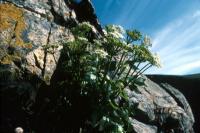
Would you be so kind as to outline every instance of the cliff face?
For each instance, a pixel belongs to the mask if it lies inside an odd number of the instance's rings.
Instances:
[[[20,0],[7,0],[9,1],[2,2],[0,10],[1,12],[1,37],[0,35],[1,43],[1,64],[17,67],[16,64],[24,69],[28,70],[31,73],[35,73],[39,78],[44,79],[47,83],[51,77],[56,66],[56,61],[58,61],[60,53],[62,46],[57,46],[59,48],[53,49],[54,55],[50,54],[47,49],[49,47],[56,44],[62,40],[69,40],[73,38],[70,32],[70,28],[74,26],[79,22],[88,21],[95,25],[99,31],[99,33],[102,33],[101,28],[95,16],[93,6],[87,1],[79,3],[81,6],[75,3],[69,1],[59,0],[61,1],[53,0],[28,0],[24,1]],[[76,11],[79,16],[80,17],[76,17]],[[85,13],[85,15],[80,15],[80,13]],[[81,17],[83,16],[89,16],[87,17]]]
[[[75,117],[68,117],[63,121],[67,123],[63,123],[59,120],[53,116],[60,112],[55,112],[47,110],[51,107],[51,102],[55,100],[54,94],[55,96],[57,93],[55,83],[61,80],[63,76],[62,70],[59,66],[62,61],[62,52],[64,52],[61,45],[57,42],[64,40],[73,40],[73,36],[70,29],[79,23],[85,21],[89,21],[96,29],[94,34],[98,37],[103,35],[102,28],[98,21],[91,3],[90,0],[83,0],[79,2],[74,2],[71,0],[0,0],[0,10],[1,14],[0,19],[0,75],[1,101],[1,132],[12,132],[16,126],[22,126],[27,133],[33,129],[39,132],[52,132],[55,130],[58,132],[62,132],[62,128],[75,125],[78,123],[71,121],[81,119],[78,115]],[[138,87],[138,89],[133,91],[127,89],[130,99],[130,103],[135,109],[135,115],[132,119],[131,117],[133,130],[138,133],[155,132],[184,132],[186,133],[193,132],[193,128],[194,118],[190,107],[187,101],[181,93],[169,85],[163,84],[162,87],[156,84],[147,78],[145,82],[146,86]],[[78,114],[80,110],[76,109],[76,113]],[[80,109],[85,108],[80,105]]]

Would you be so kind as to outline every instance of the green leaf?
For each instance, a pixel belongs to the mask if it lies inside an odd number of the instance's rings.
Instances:
[[[128,38],[129,36],[131,40],[136,41],[140,40],[142,36],[141,32],[137,31],[139,30],[134,30],[130,31],[132,30],[128,30],[126,31]]]
[[[120,96],[126,100],[130,99],[129,98],[127,94],[123,89],[120,93]]]
[[[118,105],[114,102],[110,100],[109,99],[109,104],[112,108],[116,110],[119,109]]]
[[[144,85],[145,85],[145,79],[141,77],[138,77],[135,81],[134,83],[141,86]]]

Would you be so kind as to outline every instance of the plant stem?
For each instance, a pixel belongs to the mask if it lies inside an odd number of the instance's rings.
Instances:
[[[120,68],[122,60],[123,60],[125,53],[126,52],[123,52],[119,62],[117,65],[117,68],[114,73],[112,77],[112,79],[114,79]]]

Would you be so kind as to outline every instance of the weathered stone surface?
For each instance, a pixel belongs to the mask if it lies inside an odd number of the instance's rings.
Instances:
[[[137,90],[130,91],[132,90],[127,89],[127,92],[130,98],[130,104],[131,102],[134,107],[136,107],[136,114],[134,118],[143,123],[148,124],[152,124],[157,127],[159,132],[166,132],[166,131],[170,132],[174,131],[175,132],[181,132],[188,133],[193,132],[194,117],[187,101],[181,93],[174,88],[168,85],[165,85],[165,89],[156,84],[147,78],[143,77],[146,78],[145,85],[143,86],[138,86]]]
[[[30,108],[35,101],[39,88],[46,88],[50,83],[51,77],[55,70],[60,57],[60,54],[62,47],[59,42],[64,40],[68,41],[74,38],[70,31],[70,28],[78,23],[75,11],[71,7],[72,3],[67,0],[0,0],[0,41],[0,83],[2,103],[3,112],[1,122],[0,130],[3,132],[13,132],[15,125],[23,125],[27,127],[30,127],[26,121],[25,115],[30,115],[32,113]],[[21,101],[28,101],[25,103],[21,103]],[[91,21],[86,19],[81,21]]]
[[[188,102],[183,94],[178,90],[170,85],[166,83],[162,83],[161,85],[163,89],[165,89],[177,102],[179,106],[183,108],[189,117],[192,118],[192,120],[191,118],[192,122],[194,122],[194,118],[191,107],[190,106],[188,103]]]
[[[70,6],[74,4],[68,1],[60,0],[1,0],[1,13],[2,11],[1,20],[1,28],[0,32],[1,46],[0,44],[1,52],[1,63],[8,64],[15,60],[23,58],[25,62],[22,62],[26,69],[35,74],[42,79],[48,82],[52,75],[55,69],[56,65],[56,61],[58,61],[60,53],[62,46],[59,45],[59,41],[68,40],[73,38],[70,32],[69,27],[73,24],[77,24],[76,15],[74,9],[70,9]],[[10,47],[20,49],[19,51],[12,54],[7,54]],[[58,45],[55,49],[55,46],[51,54],[47,48],[51,49],[51,45]],[[81,19],[81,21],[91,21],[86,19]],[[90,5],[89,7],[94,11],[93,7]],[[87,3],[88,6],[91,3]]]
[[[53,10],[59,15],[63,17],[65,21],[68,21],[72,15],[71,10],[69,9],[64,1],[65,0],[51,0],[52,3],[50,4],[53,5]]]
[[[157,133],[157,127],[149,125],[147,125],[138,121],[134,119],[131,120],[132,124],[133,127],[135,132],[138,133]]]
[[[52,0],[53,1],[44,0],[40,1],[36,0],[28,0],[24,1],[16,0],[10,0],[6,1],[2,1],[1,8],[2,13],[1,18],[1,27],[0,34],[1,32],[0,39],[2,40],[0,46],[2,50],[1,59],[1,63],[6,64],[10,64],[17,58],[21,59],[22,58],[25,60],[22,62],[26,69],[35,74],[42,79],[48,82],[55,69],[56,65],[56,60],[58,60],[62,46],[59,46],[54,49],[53,53],[49,53],[49,51],[43,47],[47,47],[51,48],[51,45],[59,45],[59,40],[69,40],[72,36],[68,28],[57,24],[53,21],[57,21],[53,15],[55,15],[55,12],[63,18],[64,23],[70,20],[76,18],[70,18],[70,13],[71,11],[64,2],[63,0],[58,1]],[[8,49],[11,47],[20,49],[18,53],[8,54],[9,53]],[[55,10],[53,11],[51,9],[51,8]]]

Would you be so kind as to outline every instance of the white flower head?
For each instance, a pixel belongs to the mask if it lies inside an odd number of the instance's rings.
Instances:
[[[120,38],[118,39],[123,38],[123,35],[120,33],[116,32],[113,32],[109,34],[116,38]]]
[[[108,117],[104,116],[103,116],[102,120],[105,121],[109,122],[110,120]]]
[[[109,27],[109,34],[114,37],[117,38],[121,39],[125,37],[124,36],[125,30],[123,29],[124,28],[118,25],[112,25],[110,26]]]
[[[143,44],[148,47],[151,47],[152,45],[150,37],[149,38],[146,34],[143,40]]]
[[[119,133],[123,133],[123,127],[120,125],[116,126],[119,128],[117,129]]]
[[[103,58],[104,58],[109,55],[108,54],[106,51],[105,51],[101,49],[97,49],[96,51],[95,49],[95,53],[99,56]]]
[[[93,26],[88,22],[83,22],[78,25],[83,26],[87,26],[92,28]]]
[[[117,31],[121,33],[125,33],[125,31],[122,26],[118,25],[113,25],[113,28]]]
[[[86,26],[90,28],[90,30],[91,28],[93,32],[96,33],[97,33],[97,31],[95,27],[88,22],[83,22],[78,25],[82,26]]]
[[[78,37],[78,40],[87,42],[89,40],[87,38],[83,37]]]
[[[96,80],[96,75],[95,75],[91,73],[90,76],[91,81],[92,80]]]
[[[132,48],[133,46],[133,44],[130,44],[130,43],[126,45],[128,48]]]
[[[108,34],[106,30],[105,29],[102,30],[105,36],[106,35]]]
[[[154,57],[155,65],[158,67],[162,67],[161,61],[159,56],[156,52],[153,56]]]
[[[102,40],[93,39],[95,40],[93,40],[95,45],[100,46],[102,42],[100,41]]]

